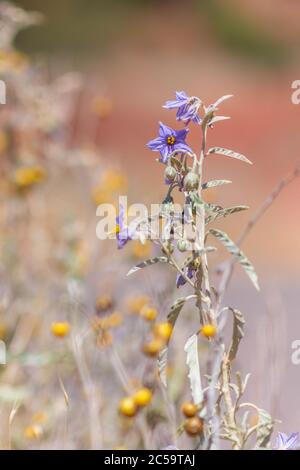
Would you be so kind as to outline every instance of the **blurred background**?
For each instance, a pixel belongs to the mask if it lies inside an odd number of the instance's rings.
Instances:
[[[56,354],[63,353],[48,333],[52,321],[66,317],[71,324],[86,325],[93,314],[97,298],[109,293],[123,314],[129,297],[144,294],[152,298],[161,319],[165,318],[172,294],[166,271],[143,273],[140,280],[124,281],[129,266],[144,253],[128,246],[120,256],[113,247],[95,239],[95,205],[107,200],[107,193],[127,191],[132,202],[160,202],[165,190],[161,166],[144,144],[157,135],[159,119],[171,127],[175,123],[173,114],[160,106],[178,90],[199,96],[207,105],[226,93],[235,96],[224,104],[221,112],[232,117],[209,132],[208,145],[229,148],[244,154],[253,162],[253,166],[216,156],[207,161],[205,179],[229,179],[234,183],[209,194],[210,201],[227,206],[246,203],[250,209],[219,224],[235,239],[278,182],[293,170],[299,160],[299,127],[300,107],[291,102],[292,82],[300,78],[300,3],[296,0],[226,0],[88,0],[54,0],[50,1],[20,0],[14,5],[44,14],[44,22],[18,32],[14,45],[22,56],[14,72],[5,64],[0,69],[12,95],[0,119],[7,132],[17,127],[16,136],[10,142],[10,154],[4,144],[1,168],[3,181],[21,165],[41,164],[48,177],[44,183],[20,198],[3,182],[2,238],[3,330],[16,349],[12,366],[5,371],[0,396],[9,406],[2,413],[7,417],[14,402],[7,384],[29,385],[36,392],[46,385],[60,397],[54,412],[46,397],[41,398],[38,408],[28,404],[32,391],[25,390],[26,407],[16,415],[15,447],[54,447],[66,434],[63,383],[68,382],[68,393],[76,395],[75,378],[70,377],[73,365],[67,364],[67,379],[61,379],[60,362],[46,356],[45,345]],[[300,258],[299,182],[297,178],[278,198],[244,243],[243,248],[257,269],[262,289],[256,293],[241,270],[237,268],[226,301],[244,312],[247,326],[238,366],[245,373],[250,371],[249,397],[282,421],[280,429],[286,432],[299,431],[299,413],[297,403],[300,387],[300,368],[291,363],[291,341],[300,338],[299,300]],[[142,446],[132,430],[125,443],[128,422],[116,432],[109,420],[110,438],[102,428],[104,446]],[[59,416],[59,429],[52,423],[44,436],[30,437],[31,416],[45,408],[50,416]],[[117,400],[110,404],[108,397],[115,385],[112,378],[100,399],[88,407],[90,418],[98,407],[117,409]],[[65,438],[67,448],[90,447],[82,429]],[[179,345],[193,330],[192,312],[186,312],[188,323],[180,319],[185,328],[178,339]],[[65,296],[66,292],[76,297],[78,287],[84,298],[76,312]],[[199,131],[194,126],[188,139],[190,145],[199,149]],[[121,328],[115,337],[128,348],[130,334]],[[152,445],[159,447],[171,442],[162,430]],[[89,350],[92,372],[100,363],[105,373],[105,359],[96,359]],[[28,320],[19,323],[25,310],[33,317],[32,330],[28,333]],[[88,394],[96,385],[83,364],[78,365],[87,374]],[[132,343],[126,361],[130,371],[136,351]],[[10,308],[18,319],[17,327],[6,314]],[[151,426],[160,421],[158,410],[151,414]],[[79,412],[70,428],[77,429],[82,417]],[[56,367],[55,371],[39,374],[39,367]],[[178,401],[187,392],[178,385]],[[175,347],[174,358],[182,355],[182,348]],[[34,99],[30,87],[40,90]],[[1,445],[7,446],[7,438],[4,434]],[[157,287],[156,275],[164,281]],[[134,324],[132,316],[123,323]],[[184,372],[184,358],[178,358]],[[44,93],[41,82],[50,89]],[[59,254],[60,274],[56,272]],[[89,429],[92,436],[101,431]],[[41,98],[45,107],[37,108]],[[30,70],[20,72],[19,65]],[[14,359],[20,355],[22,365]],[[28,59],[33,66],[23,65]]]

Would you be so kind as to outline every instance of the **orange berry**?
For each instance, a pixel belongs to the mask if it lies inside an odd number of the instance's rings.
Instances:
[[[130,417],[136,416],[135,415],[137,411],[137,407],[133,398],[131,397],[126,397],[122,399],[121,398],[119,405],[119,412],[125,416]]]
[[[154,321],[156,318],[158,313],[157,310],[146,305],[141,309],[140,314],[146,321]]]
[[[195,416],[186,420],[184,427],[187,434],[191,436],[195,436],[201,433],[203,428],[203,424],[201,419],[199,417]]]
[[[200,331],[202,335],[208,338],[214,337],[216,334],[217,330],[215,325],[211,324],[206,324],[205,326],[204,324]]]
[[[190,402],[184,402],[181,407],[181,410],[184,415],[188,418],[193,417],[196,415],[197,411],[197,407],[194,403]]]
[[[162,341],[158,339],[154,339],[144,344],[143,348],[143,352],[148,356],[152,357],[156,357],[159,353],[163,347],[164,345]]]
[[[149,404],[152,398],[152,394],[151,390],[145,387],[146,388],[142,388],[135,393],[133,397],[134,401],[137,406],[143,407]]]
[[[170,339],[173,329],[172,325],[168,322],[163,322],[165,323],[159,323],[155,325],[153,330],[155,335],[156,336],[162,340],[167,341]]]

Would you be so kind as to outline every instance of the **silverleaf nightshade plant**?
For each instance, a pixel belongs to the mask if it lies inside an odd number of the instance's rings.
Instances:
[[[186,302],[195,302],[195,312],[199,318],[199,330],[187,340],[185,347],[188,374],[193,401],[197,408],[197,413],[203,424],[202,430],[198,437],[197,449],[221,448],[220,440],[226,440],[230,442],[233,449],[269,449],[274,422],[267,412],[250,403],[243,403],[242,399],[249,377],[249,373],[243,380],[239,371],[232,377],[232,364],[238,353],[239,344],[243,337],[245,320],[241,312],[233,307],[223,306],[224,293],[228,285],[228,271],[232,265],[232,259],[228,262],[218,285],[214,285],[215,279],[214,272],[209,265],[209,254],[217,248],[207,244],[211,239],[215,239],[226,247],[234,261],[238,261],[256,289],[259,290],[258,278],[252,264],[236,243],[223,231],[212,226],[214,221],[247,209],[247,206],[239,205],[228,208],[205,202],[205,191],[209,188],[232,183],[227,180],[204,181],[204,162],[215,154],[252,164],[245,156],[237,152],[220,147],[207,148],[207,133],[219,122],[230,118],[217,114],[220,105],[233,95],[225,95],[212,104],[206,106],[200,98],[194,96],[190,97],[183,91],[178,91],[175,100],[166,102],[164,108],[177,110],[176,119],[185,126],[178,131],[159,122],[159,136],[147,144],[151,150],[160,154],[158,161],[164,164],[164,179],[169,188],[156,218],[165,220],[165,226],[161,234],[154,231],[152,215],[141,224],[145,238],[149,238],[161,251],[160,255],[142,262],[129,271],[128,275],[148,266],[160,263],[167,264],[178,273],[175,281],[177,289],[185,285],[193,291],[186,296],[178,298],[170,308],[167,320],[173,328]],[[201,139],[201,150],[198,156],[186,143],[189,124],[194,125]],[[167,388],[166,368],[167,364],[168,343],[160,352],[158,359],[158,369],[163,386]],[[206,370],[200,372],[198,353],[198,344],[200,340],[207,349],[207,359]],[[227,345],[223,337],[224,325],[230,317],[233,323],[231,344]],[[173,194],[176,189],[183,197],[184,211],[178,212],[174,203]],[[185,421],[178,428],[178,436],[185,430]],[[255,421],[250,421],[250,410],[255,413]],[[132,238],[128,235],[125,242]],[[120,248],[123,243],[118,240]]]

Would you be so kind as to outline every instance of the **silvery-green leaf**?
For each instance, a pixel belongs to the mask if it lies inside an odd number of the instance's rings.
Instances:
[[[206,189],[215,187],[232,183],[232,181],[228,180],[224,180],[220,179],[222,180],[212,180],[207,182],[203,184],[202,185],[202,189],[204,190]]]
[[[262,409],[258,409],[258,418],[257,431],[256,429],[257,435],[256,446],[259,447],[266,447],[268,444],[272,434],[274,424],[272,419],[270,415],[266,411]]]
[[[249,277],[256,289],[259,290],[258,278],[253,266],[245,255],[239,248],[229,237],[226,233],[220,230],[216,229],[210,229],[209,232],[219,240],[227,249],[234,257],[236,257],[239,262]]]
[[[160,379],[163,385],[167,388],[167,380],[166,371],[167,365],[168,345],[159,353],[158,360],[158,368]],[[167,317],[168,322],[174,327],[174,326],[186,300],[185,296],[177,299],[171,307],[170,311]]]
[[[230,347],[228,357],[230,361],[234,360],[236,356],[238,350],[239,344],[244,335],[244,326],[245,322],[244,318],[242,314],[239,310],[231,308],[228,309],[232,312],[234,318],[233,321],[233,330],[231,346]]]
[[[249,209],[249,206],[243,205],[237,205],[239,206],[235,206],[227,208],[221,209],[217,211],[212,215],[207,217],[206,219],[206,223],[208,223],[217,219],[221,217],[225,217],[232,214],[243,211]]]
[[[128,276],[136,272],[141,269],[145,268],[145,267],[153,265],[159,263],[166,263],[168,262],[168,258],[166,257],[153,257],[155,258],[148,259],[138,264],[131,269],[127,274],[127,276]]]
[[[223,155],[227,157],[237,159],[247,163],[252,164],[252,163],[248,158],[241,154],[231,150],[223,148],[217,147],[213,147],[208,150],[207,155],[212,154],[216,154]]]
[[[228,120],[231,118],[228,116],[214,116],[213,118],[209,120],[209,126],[211,126],[217,123],[218,122],[226,120]]]
[[[213,104],[214,108],[216,108],[223,102],[228,99],[233,97],[234,96],[230,94],[228,95],[224,95],[220,98]]]
[[[184,347],[184,351],[186,352],[187,356],[186,361],[189,371],[188,376],[189,378],[192,397],[195,404],[200,404],[203,400],[203,394],[201,382],[200,368],[199,364],[198,353],[198,336],[194,333],[187,341]]]

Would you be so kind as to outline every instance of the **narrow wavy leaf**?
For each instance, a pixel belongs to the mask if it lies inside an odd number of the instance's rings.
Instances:
[[[138,264],[131,269],[127,274],[127,276],[129,276],[134,273],[148,266],[150,266],[159,263],[166,263],[168,262],[168,258],[166,257],[153,257],[155,258],[148,259]]]
[[[222,217],[226,217],[229,215],[239,212],[249,209],[249,206],[243,205],[237,205],[239,206],[235,206],[218,210],[219,211],[215,211],[214,215],[208,216],[206,219],[206,223],[210,223],[210,222]]]
[[[202,189],[204,190],[206,189],[215,187],[232,183],[232,181],[228,180],[224,180],[220,179],[222,180],[212,180],[207,182],[203,184],[202,185]]]
[[[236,159],[240,160],[249,164],[252,164],[252,162],[246,157],[244,155],[228,149],[217,147],[213,147],[208,150],[207,155],[212,154],[216,154],[223,155],[227,157]]]
[[[219,240],[227,249],[239,262],[243,268],[257,290],[260,290],[257,275],[254,268],[252,264],[245,255],[233,241],[229,237],[226,233],[220,230],[216,229],[210,229],[209,232]]]
[[[235,359],[238,350],[239,344],[242,339],[244,335],[244,327],[245,321],[243,315],[239,310],[231,308],[229,308],[233,315],[233,327],[232,340],[228,355],[229,360],[232,361]]]

